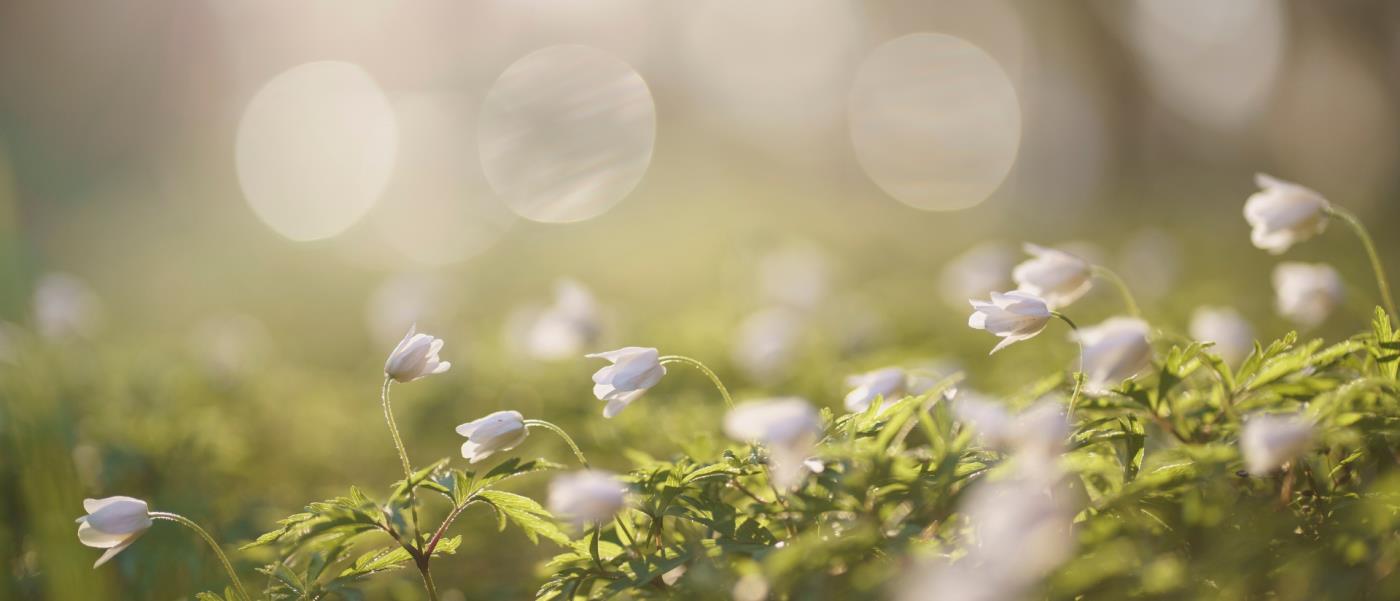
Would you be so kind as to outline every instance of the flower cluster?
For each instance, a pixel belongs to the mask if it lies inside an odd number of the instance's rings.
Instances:
[[[1075,366],[1013,398],[997,399],[957,385],[962,374],[934,376],[916,367],[890,365],[845,376],[842,416],[799,396],[760,396],[736,404],[718,374],[700,360],[636,345],[584,355],[607,362],[592,375],[592,391],[610,420],[646,395],[663,396],[669,366],[696,370],[709,379],[728,409],[718,430],[732,441],[718,458],[634,459],[635,470],[613,472],[594,466],[564,428],[508,408],[456,425],[467,467],[496,459],[490,471],[453,467],[450,459],[415,469],[393,415],[390,388],[448,372],[443,340],[411,328],[385,360],[380,402],[404,474],[383,502],[361,491],[309,506],[251,544],[285,546],[285,554],[263,571],[274,576],[263,592],[271,598],[320,598],[373,574],[410,563],[420,572],[428,598],[438,599],[431,561],[455,550],[462,540],[447,533],[464,510],[481,503],[534,539],[551,539],[566,550],[548,565],[556,572],[540,590],[542,598],[661,594],[717,573],[691,566],[729,559],[735,595],[757,598],[802,576],[899,581],[898,599],[1015,599],[1031,595],[1057,571],[1075,566],[1077,544],[1120,534],[1114,516],[1150,512],[1154,534],[1170,531],[1179,520],[1220,518],[1151,513],[1186,490],[1203,497],[1224,486],[1237,498],[1261,489],[1284,504],[1299,504],[1294,487],[1308,486],[1308,497],[1355,495],[1354,482],[1374,477],[1354,466],[1376,448],[1394,449],[1390,440],[1360,442],[1337,431],[1372,417],[1379,400],[1398,391],[1392,307],[1378,310],[1370,333],[1329,348],[1297,343],[1296,334],[1266,347],[1239,310],[1205,305],[1192,314],[1188,338],[1150,325],[1123,279],[1107,268],[1065,251],[1026,243],[1027,260],[978,281],[1015,283],[1017,287],[972,300],[967,325],[1000,338],[991,354],[1038,336],[1058,320],[1079,352]],[[1372,258],[1384,306],[1391,305],[1383,270],[1361,223],[1310,189],[1262,175],[1244,210],[1254,245],[1276,255],[1323,232],[1331,217],[1353,224]],[[211,535],[184,515],[152,510],[144,500],[115,496],[84,501],[77,533],[81,544],[105,550],[93,567],[107,563],[159,521],[179,522],[207,541],[229,574],[227,597],[251,601],[233,565]],[[1341,302],[1342,279],[1330,266],[1283,262],[1273,271],[1279,314],[1307,328],[1322,324]],[[531,429],[547,429],[565,442],[580,465],[549,480],[544,504],[498,488],[508,478],[563,466],[507,456],[527,442]],[[592,339],[593,302],[574,289],[554,310],[568,349]],[[1123,311],[1081,328],[1067,313],[1100,281],[1118,289]],[[385,546],[324,574],[361,535],[377,535]],[[444,496],[452,506],[436,527],[424,527],[420,496]],[[802,293],[784,301],[805,306],[825,287],[825,278],[801,278]]]

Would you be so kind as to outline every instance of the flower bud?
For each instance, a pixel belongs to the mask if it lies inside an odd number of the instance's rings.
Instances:
[[[581,470],[557,476],[549,483],[547,504],[550,511],[558,517],[572,522],[577,526],[592,522],[600,522],[611,518],[626,506],[626,486],[611,473],[598,470]]]
[[[1152,350],[1147,337],[1150,328],[1146,322],[1135,318],[1113,317],[1093,327],[1079,329],[1077,336],[1083,348],[1081,369],[1086,375],[1085,389],[1090,392],[1101,393],[1140,373],[1151,365]]]
[[[122,496],[115,496],[101,499],[85,499],[83,503],[87,515],[76,519],[79,526],[77,533],[81,543],[90,547],[107,550],[94,564],[94,568],[101,566],[130,545],[152,525],[147,503],[143,500]]]
[[[494,412],[482,418],[459,425],[455,429],[458,434],[469,438],[461,447],[462,456],[475,464],[497,452],[509,451],[527,439],[528,432],[521,413],[511,410]]]
[[[1343,284],[1339,274],[1331,267],[1325,264],[1312,264],[1293,262],[1284,262],[1275,267],[1272,278],[1276,294],[1276,308],[1280,315],[1301,326],[1310,327],[1321,325],[1342,302]]]
[[[585,355],[590,358],[599,358],[607,360],[610,364],[598,370],[593,376],[595,397],[607,403],[604,410],[604,417],[609,418],[613,417],[642,395],[645,391],[659,382],[667,371],[659,362],[659,353],[656,348],[634,347],[625,347],[617,350]]]
[[[1314,428],[1312,423],[1297,415],[1280,415],[1258,414],[1250,417],[1245,421],[1239,441],[1248,471],[1254,476],[1265,476],[1306,451],[1312,444]]]
[[[443,340],[421,333],[416,333],[416,326],[411,326],[408,332],[391,353],[385,364],[385,375],[401,383],[409,382],[430,375],[446,372],[451,366],[450,362],[440,361],[438,354],[444,344]]]
[[[1003,338],[992,350],[989,354],[994,353],[1013,343],[1033,337],[1045,328],[1052,316],[1049,308],[1045,302],[1031,293],[1020,291],[1003,293],[992,292],[990,302],[974,300],[969,301],[974,309],[968,321],[969,327],[987,331]]]
[[[1304,241],[1324,231],[1328,221],[1329,202],[1314,190],[1263,174],[1256,174],[1256,184],[1262,189],[1247,198],[1243,212],[1246,220],[1252,228],[1251,241],[1255,246],[1272,254],[1281,254],[1296,243]]]
[[[1092,269],[1090,264],[1082,258],[1063,251],[1027,243],[1023,249],[1034,257],[1013,268],[1012,276],[1019,290],[1040,297],[1052,309],[1058,309],[1068,305],[1083,296],[1092,286]]]

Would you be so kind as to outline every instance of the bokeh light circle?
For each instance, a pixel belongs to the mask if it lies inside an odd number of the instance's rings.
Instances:
[[[397,151],[398,131],[393,109],[375,80],[359,66],[339,61],[319,61],[299,65],[269,80],[254,96],[243,113],[236,139],[236,161],[238,176],[246,201],[262,221],[285,237],[302,242],[332,237],[349,228],[371,209],[387,185],[393,170]]]
[[[954,210],[967,208],[982,202],[1000,186],[1015,162],[1021,138],[1021,112],[1016,89],[1000,65],[982,49],[964,39],[944,34],[922,33],[900,37],[877,48],[862,62],[850,93],[849,120],[850,135],[860,166],[881,189],[901,202],[921,210]]]
[[[1143,63],[1142,72],[1153,92],[1169,109],[1195,123],[1221,131],[1232,131],[1256,118],[1269,99],[1284,60],[1287,33],[1286,8],[1280,0],[1134,0],[1128,7],[1127,32]]]
[[[642,77],[630,65],[603,51],[582,45],[556,45],[533,52],[509,66],[492,86],[483,103],[478,130],[478,142],[483,171],[490,185],[519,216],[539,222],[562,223],[586,220],[604,214],[635,188],[650,165],[656,134],[656,111],[651,92]]]

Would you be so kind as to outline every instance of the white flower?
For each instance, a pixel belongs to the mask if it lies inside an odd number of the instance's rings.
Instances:
[[[1329,202],[1318,193],[1308,188],[1263,174],[1256,174],[1256,184],[1262,189],[1247,198],[1243,212],[1246,220],[1252,228],[1251,241],[1257,247],[1273,254],[1281,254],[1293,245],[1323,232],[1328,222]]]
[[[444,344],[443,340],[424,333],[416,333],[416,326],[410,326],[409,331],[390,354],[385,365],[385,372],[387,376],[400,383],[409,382],[430,375],[446,372],[451,366],[450,362],[440,361],[438,354]]]
[[[1197,308],[1193,313],[1189,328],[1190,336],[1197,341],[1214,343],[1212,350],[1229,364],[1237,364],[1252,351],[1255,339],[1253,329],[1240,313],[1233,308],[1203,306]]]
[[[1017,256],[1013,249],[1002,242],[984,242],[969,249],[948,261],[943,267],[939,281],[939,291],[950,306],[961,308],[968,298],[984,296],[994,291],[1005,289],[1010,282],[1009,274],[1015,265]]]
[[[556,476],[549,484],[547,505],[551,513],[560,518],[573,522],[576,526],[608,520],[626,506],[626,487],[613,473],[597,470],[582,470]]]
[[[909,391],[909,377],[901,367],[887,367],[881,369],[848,377],[845,383],[853,389],[845,396],[844,403],[847,410],[853,412],[864,412],[876,398],[882,398],[885,404],[897,400]]]
[[[659,353],[656,348],[638,347],[625,347],[617,350],[585,355],[590,358],[599,358],[607,360],[611,364],[598,370],[593,376],[595,396],[600,400],[608,402],[604,410],[604,417],[612,418],[643,394],[648,389],[657,384],[667,371],[659,362]]]
[[[99,298],[82,280],[65,273],[49,273],[40,278],[35,287],[33,295],[35,325],[39,334],[45,338],[58,339],[74,336],[92,335],[101,323],[101,304]]]
[[[1256,414],[1246,420],[1240,436],[1240,446],[1249,472],[1256,476],[1265,476],[1306,451],[1312,444],[1314,428],[1311,422],[1298,415],[1282,415]]]
[[[760,258],[758,265],[759,288],[766,300],[799,309],[810,309],[818,305],[826,296],[831,283],[827,258],[818,247],[808,244],[798,244],[769,252]]]
[[[1003,293],[992,292],[990,302],[975,300],[969,301],[974,309],[968,320],[969,327],[987,331],[1003,338],[992,350],[989,354],[994,353],[1013,343],[1033,337],[1045,328],[1052,316],[1049,308],[1043,300],[1030,293],[1019,291]]]
[[[461,447],[462,456],[472,463],[485,459],[497,452],[509,451],[525,440],[528,432],[521,413],[511,410],[494,412],[482,418],[457,426],[455,430],[460,435],[469,438]]]
[[[594,343],[602,330],[598,307],[592,295],[586,287],[573,279],[561,279],[555,283],[555,299],[553,304],[534,317],[524,337],[526,350],[534,358],[544,360],[555,360],[576,355],[583,349]]]
[[[1086,374],[1085,391],[1101,393],[1140,373],[1151,365],[1152,350],[1147,338],[1149,327],[1146,322],[1135,318],[1113,317],[1095,326],[1080,329],[1076,335],[1083,348],[1081,370]]]
[[[1323,323],[1342,301],[1343,284],[1340,276],[1333,268],[1325,264],[1312,264],[1293,262],[1286,262],[1276,265],[1272,275],[1273,286],[1276,292],[1276,309],[1280,315],[1302,326],[1314,327]]]
[[[105,553],[93,564],[95,568],[105,563],[132,543],[152,525],[147,503],[138,499],[122,496],[115,496],[101,499],[85,499],[83,503],[87,515],[76,519],[79,526],[77,533],[81,543],[89,547],[107,549]]]
[[[803,322],[799,313],[791,308],[774,307],[753,313],[742,321],[735,335],[735,343],[731,355],[735,364],[751,378],[763,382],[772,382],[784,376],[791,365],[802,334]]]
[[[1050,308],[1057,309],[1068,305],[1083,296],[1092,286],[1092,269],[1090,264],[1082,258],[1063,251],[1026,243],[1023,249],[1034,257],[1013,268],[1012,276],[1020,291],[1027,292],[1043,299]]]
[[[981,444],[989,448],[1005,451],[1033,451],[1043,456],[1058,455],[1069,432],[1067,419],[1063,410],[1057,402],[1043,401],[1013,417],[1002,404],[984,396],[968,392],[960,392],[951,407],[958,420],[969,426],[977,433]]]
[[[674,586],[677,581],[688,571],[688,566],[685,564],[681,564],[662,574],[661,579],[668,586]]]
[[[724,431],[731,438],[742,441],[763,443],[769,448],[774,486],[790,490],[801,483],[806,469],[805,462],[810,456],[823,430],[819,412],[804,399],[791,397],[743,402],[725,414]]]

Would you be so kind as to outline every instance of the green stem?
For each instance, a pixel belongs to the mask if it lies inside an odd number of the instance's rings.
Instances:
[[[592,468],[580,448],[566,431],[554,424],[545,420],[533,419],[528,419],[523,422],[526,427],[539,427],[547,429],[553,432],[562,438],[568,445],[575,456],[586,470]]]
[[[1343,209],[1333,206],[1328,209],[1329,214],[1337,217],[1348,224],[1356,234],[1362,243],[1368,255],[1377,283],[1382,301],[1388,314],[1393,321],[1400,323],[1400,314],[1396,310],[1396,306],[1391,294],[1383,265],[1373,241],[1363,224],[1355,215]]]
[[[1072,320],[1063,314],[1052,311],[1051,315],[1064,322],[1072,331],[1079,348],[1079,369],[1072,373],[1072,377],[1074,381],[1074,385],[1067,413],[1067,417],[1072,417],[1079,397],[1081,393],[1082,385],[1086,376],[1084,372],[1084,353],[1083,342],[1079,335],[1078,327]]]
[[[1097,265],[1092,265],[1092,275],[1108,281],[1114,285],[1118,291],[1125,305],[1126,309],[1131,316],[1137,318],[1141,318],[1141,311],[1125,281],[1117,274],[1113,271],[1105,267]]]
[[[389,390],[393,379],[386,377],[382,386],[381,399],[385,418],[402,465],[406,480],[411,480],[413,474],[411,465],[397,427],[391,407]]]
[[[381,398],[385,418],[404,471],[406,484],[412,483],[413,471],[392,412],[389,392],[392,381],[391,377],[386,376],[382,387]],[[411,517],[414,529],[414,538],[421,549],[423,543],[421,529],[419,525],[418,512],[414,488],[409,486],[409,492],[411,511]]]
[[[149,512],[150,517],[154,519],[176,522],[194,531],[205,540],[218,557],[227,573],[235,590],[246,601],[252,601],[252,597],[247,592],[228,558],[216,540],[205,530],[195,522],[181,515],[169,512]]]
[[[591,538],[590,547],[590,554],[600,574],[605,574],[606,570],[601,560],[599,549],[599,542],[601,529],[602,525],[601,522],[595,522]]]
[[[438,601],[438,596],[435,585],[428,564],[428,556],[424,555],[422,562],[419,566],[419,570],[422,576],[429,601]]]
[[[681,363],[692,366],[707,376],[713,383],[720,393],[729,408],[734,408],[734,403],[727,389],[717,375],[709,368],[701,362],[695,359],[689,357],[677,355],[667,355],[659,358],[659,363],[663,365],[670,363]]]

